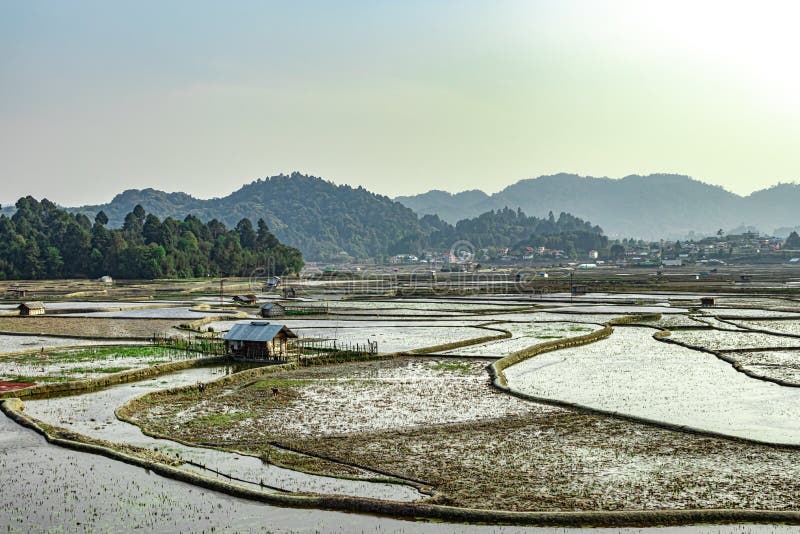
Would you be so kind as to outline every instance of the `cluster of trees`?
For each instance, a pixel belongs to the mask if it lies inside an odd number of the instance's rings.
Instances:
[[[800,236],[796,231],[792,231],[784,243],[783,248],[790,250],[800,250]]]
[[[92,222],[85,214],[72,214],[45,199],[40,202],[29,196],[16,202],[16,212],[10,217],[0,215],[0,279],[30,279],[111,276],[130,279],[151,279],[163,277],[247,276],[260,267],[273,274],[299,272],[303,265],[300,251],[280,243],[261,219],[255,229],[249,219],[242,219],[232,231],[216,219],[205,223],[190,214],[182,222],[168,217],[162,220],[137,205],[125,217],[121,229],[108,229],[108,216],[101,210]]]
[[[528,216],[520,209],[516,210],[506,208],[487,212],[474,218],[462,220],[452,226],[433,215],[426,215],[421,219],[424,224],[433,229],[428,239],[427,248],[442,249],[459,240],[470,241],[476,248],[484,249],[508,248],[512,251],[521,251],[528,247],[544,247],[548,249],[562,250],[569,255],[583,254],[591,250],[600,250],[608,247],[608,239],[601,228],[570,214],[562,212],[557,219],[551,211],[546,218]]]

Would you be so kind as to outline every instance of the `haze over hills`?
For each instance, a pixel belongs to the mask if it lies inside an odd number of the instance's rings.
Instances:
[[[742,197],[717,186],[710,185],[683,175],[657,174],[647,176],[633,175],[619,179],[584,177],[572,174],[559,174],[520,181],[492,195],[474,190],[453,194],[436,190],[419,195],[399,197],[395,199],[420,214],[434,214],[451,223],[494,209],[508,207],[534,214],[565,211],[589,220],[603,227],[610,237],[633,237],[646,239],[683,238],[692,233],[709,234],[721,229],[727,230],[740,226],[754,226],[762,232],[772,233],[781,228],[781,233],[800,224],[800,184],[782,184]]]
[[[107,204],[69,208],[92,218],[101,210],[107,214],[110,227],[118,227],[138,203],[157,217],[183,220],[189,213],[206,222],[215,218],[233,228],[243,217],[255,222],[262,217],[279,240],[300,249],[307,260],[331,259],[345,255],[357,258],[386,256],[399,253],[415,253],[429,247],[446,248],[457,239],[467,239],[479,246],[515,246],[534,234],[573,233],[554,240],[564,245],[586,243],[573,232],[604,233],[612,237],[659,238],[685,238],[689,233],[713,234],[720,228],[727,231],[744,226],[785,236],[800,223],[800,185],[782,184],[743,197],[684,176],[672,175],[629,176],[621,179],[591,178],[565,174],[522,180],[491,196],[477,189],[455,194],[438,191],[393,200],[360,187],[340,186],[316,177],[295,173],[257,180],[224,197],[205,200],[181,192],[169,193],[153,189],[129,190],[117,195]],[[567,215],[542,225],[550,212]],[[526,212],[518,217],[504,208]],[[6,207],[3,212],[10,214],[14,208]]]

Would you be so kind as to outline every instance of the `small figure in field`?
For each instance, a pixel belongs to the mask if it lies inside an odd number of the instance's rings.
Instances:
[[[201,394],[202,393],[205,391],[205,384],[201,382],[199,383],[198,384],[198,390]]]
[[[279,394],[279,390],[277,387],[273,387],[272,389],[271,387],[272,395],[273,397],[277,397]]]

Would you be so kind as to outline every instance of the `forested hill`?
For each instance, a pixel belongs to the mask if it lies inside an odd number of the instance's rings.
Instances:
[[[378,257],[404,251],[428,233],[412,210],[386,197],[372,193],[360,187],[340,186],[318,178],[294,172],[292,175],[280,175],[253,182],[225,197],[207,200],[196,199],[184,193],[166,193],[151,189],[126,191],[116,196],[109,204],[74,209],[92,218],[100,209],[107,214],[112,227],[121,226],[125,215],[138,204],[157,216],[181,219],[190,214],[202,220],[217,219],[231,227],[245,217],[255,221],[262,217],[280,241],[299,248],[305,257],[311,259],[327,259],[340,257],[342,252],[354,258]]]
[[[562,250],[571,255],[605,248],[608,244],[608,240],[599,226],[594,226],[589,222],[562,212],[557,219],[551,211],[547,218],[528,216],[520,209],[514,210],[506,208],[487,212],[474,218],[461,220],[454,227],[433,215],[426,215],[421,219],[425,225],[435,229],[428,240],[435,248],[446,248],[457,241],[467,241],[479,249],[492,249],[507,248],[520,251],[528,247],[544,247],[548,249]]]
[[[262,219],[258,221],[255,228],[249,219],[242,219],[232,231],[216,219],[206,223],[191,215],[181,221],[169,218],[163,220],[137,205],[123,217],[121,228],[108,229],[109,220],[101,210],[91,219],[83,214],[72,214],[45,199],[40,202],[30,197],[25,197],[16,202],[16,212],[10,217],[0,215],[0,279],[50,279],[106,275],[130,279],[150,279],[163,277],[248,276],[257,268],[264,268],[275,274],[298,272],[304,266],[298,249],[281,244]]]
[[[109,204],[67,209],[75,215],[73,222],[91,231],[95,215],[102,212],[109,222],[103,226],[110,229],[130,227],[130,215],[138,205],[151,215],[144,218],[172,219],[169,228],[191,215],[191,221],[217,221],[230,227],[243,225],[244,219],[255,225],[260,218],[279,241],[300,250],[306,260],[327,260],[353,258],[377,258],[404,253],[417,253],[427,250],[447,250],[455,241],[466,240],[482,248],[494,248],[538,245],[564,250],[585,251],[602,247],[604,238],[600,228],[566,213],[545,218],[529,217],[519,210],[497,209],[452,225],[434,216],[419,217],[410,209],[384,196],[377,195],[359,187],[339,186],[321,179],[296,173],[290,176],[282,175],[256,181],[223,198],[204,200],[182,193],[166,193],[151,189],[126,191],[118,195]],[[47,212],[56,209],[50,202],[41,201]],[[77,267],[67,265],[66,272],[76,272]],[[22,199],[21,204],[28,210],[28,199]],[[181,265],[176,272],[184,272]],[[169,266],[165,272],[174,272]]]

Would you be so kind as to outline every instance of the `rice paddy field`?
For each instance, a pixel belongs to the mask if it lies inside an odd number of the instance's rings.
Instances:
[[[721,351],[739,349],[774,348],[800,348],[800,337],[796,338],[773,335],[759,332],[741,331],[731,331],[712,329],[705,330],[678,330],[671,333],[670,338],[686,344],[707,349]]]
[[[608,338],[586,346],[546,353],[512,366],[505,372],[510,387],[516,391],[544,399],[575,403],[592,408],[737,437],[771,443],[800,444],[800,390],[754,379],[736,371],[733,366],[709,354],[653,339],[653,329],[638,327],[620,327]],[[739,332],[721,332],[720,336],[735,335]],[[687,331],[698,335],[707,331]],[[695,338],[705,340],[717,337]]]
[[[267,494],[315,494],[495,510],[551,512],[716,509],[800,511],[800,386],[800,344],[800,301],[792,297],[727,292],[716,295],[717,307],[699,308],[701,292],[553,293],[545,295],[493,294],[408,298],[342,299],[350,281],[303,283],[303,302],[329,306],[327,315],[275,317],[268,321],[283,324],[303,338],[362,344],[377,340],[380,354],[344,363],[306,361],[294,369],[214,361],[201,366],[76,394],[26,400],[24,413],[59,431],[132,450],[168,455],[179,469]],[[103,457],[61,448],[2,415],[0,424],[0,532],[129,531],[131,524],[148,531],[471,532],[552,531],[547,529],[402,521],[368,515],[282,508],[226,496]],[[204,280],[184,284],[164,281],[112,287],[96,301],[65,298],[46,302],[53,315],[15,318],[11,302],[0,305],[0,383],[4,389],[87,379],[199,356],[151,345],[144,340],[154,335],[188,337],[187,323],[204,318],[215,319],[192,328],[225,333],[239,320],[256,319],[256,307],[216,309],[215,286]],[[591,334],[616,318],[641,315],[634,326],[614,325],[611,337],[535,355],[504,369],[510,391],[494,386],[490,364],[532,346]],[[794,528],[775,525],[717,525],[713,532],[789,532]],[[454,343],[468,344],[426,356],[407,353]],[[665,527],[658,532],[707,532],[707,526]],[[476,339],[499,334],[507,330],[512,337],[480,343]],[[231,284],[231,290],[247,289],[244,281]],[[608,532],[644,532],[617,527]],[[76,291],[89,285],[75,282]]]
[[[493,323],[491,327],[503,329],[510,332],[513,337],[495,341],[458,348],[443,352],[442,355],[463,356],[486,356],[499,358],[548,340],[556,340],[588,334],[602,327],[598,324],[559,322],[539,322],[537,323]]]

